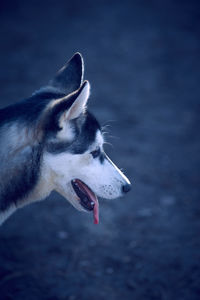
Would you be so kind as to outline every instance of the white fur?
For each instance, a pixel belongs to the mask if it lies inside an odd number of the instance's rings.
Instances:
[[[49,85],[42,87],[34,92],[32,95],[33,96],[37,94],[38,94],[42,93],[41,94],[45,92],[54,93],[60,93],[60,89],[50,85]]]
[[[74,139],[75,135],[75,134],[69,122],[68,122],[61,120],[60,121],[60,126],[62,129],[57,133],[56,138],[58,138],[58,139],[70,142]]]
[[[90,152],[93,151],[99,147],[102,149],[103,145],[103,138],[99,130],[96,136],[95,143],[83,154],[76,154],[76,155],[68,153],[56,154],[44,153],[44,163],[46,171],[52,179],[52,185],[54,189],[65,197],[75,207],[80,210],[83,210],[82,206],[79,203],[78,198],[73,190],[71,184],[71,180],[77,178],[81,180],[89,186],[97,196],[108,199],[116,198],[122,196],[122,186],[129,182],[125,175],[114,165],[107,156],[103,163],[101,163],[98,158],[93,158]]]
[[[84,208],[80,205],[79,200],[72,187],[71,180],[77,178],[81,180],[89,186],[97,196],[108,199],[116,198],[122,196],[122,186],[129,182],[125,175],[117,168],[107,156],[103,163],[100,163],[99,158],[93,158],[90,152],[100,147],[102,151],[103,145],[103,137],[99,130],[96,135],[95,141],[85,153],[76,155],[65,152],[66,153],[56,154],[44,153],[41,169],[41,174],[40,179],[37,185],[29,195],[29,196],[17,202],[17,206],[13,205],[4,212],[0,214],[0,225],[17,209],[32,202],[39,201],[45,198],[54,190],[55,190],[68,200],[76,209],[84,211]]]
[[[0,156],[5,154],[8,158],[8,155],[13,154],[13,151],[16,152],[23,147],[27,145],[31,142],[32,142],[32,137],[33,133],[32,130],[28,130],[19,124],[18,123],[12,124],[7,123],[9,124],[3,126],[0,131],[0,136],[1,140],[0,147]],[[4,151],[4,150],[6,146],[7,152]]]
[[[17,201],[17,206],[14,204],[8,208],[5,212],[0,213],[0,224],[12,214],[16,209],[32,202],[41,200],[48,196],[54,189],[65,197],[73,206],[80,210],[84,210],[80,203],[78,198],[73,189],[70,181],[74,179],[79,179],[89,186],[96,195],[108,199],[112,199],[122,196],[122,186],[130,183],[126,177],[112,162],[105,154],[105,160],[101,163],[98,157],[93,159],[91,152],[99,148],[103,151],[103,145],[104,141],[101,132],[97,130],[95,141],[84,154],[74,154],[66,152],[57,154],[53,154],[44,152],[41,164],[40,179],[36,186],[26,198]],[[8,124],[1,130],[0,134],[4,143],[7,147],[7,155],[13,155],[13,160],[9,163],[16,163],[14,159],[15,151],[20,151],[20,155],[17,156],[17,159],[23,159],[24,151],[31,151],[30,141],[32,140],[32,131],[28,132],[17,124],[13,125]],[[63,113],[60,119],[60,125],[62,128],[57,135],[56,140],[73,140],[74,134],[69,121],[79,116],[85,110],[90,91],[90,87],[89,82],[85,82],[85,84],[77,98],[68,111]],[[8,162],[3,155],[4,152],[0,150],[0,158],[4,162],[4,168],[6,171]],[[54,105],[65,98],[54,100],[47,106],[46,111]],[[13,166],[9,166],[11,170]]]
[[[0,213],[0,225],[2,225],[5,220],[17,210],[15,209],[17,209],[15,205],[13,203],[13,205],[9,207],[6,211]]]

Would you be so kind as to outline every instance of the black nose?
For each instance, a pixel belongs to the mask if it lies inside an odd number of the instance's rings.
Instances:
[[[124,185],[123,184],[122,189],[123,193],[126,193],[130,191],[131,189],[131,185],[132,184],[128,183]]]

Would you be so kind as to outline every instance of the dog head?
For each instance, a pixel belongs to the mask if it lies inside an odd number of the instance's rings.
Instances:
[[[58,73],[54,79],[50,81],[49,86],[38,93],[42,93],[48,89],[60,95],[55,99],[51,100],[45,108],[39,123],[45,133],[45,144],[43,158],[43,167],[46,173],[42,176],[49,176],[53,188],[61,194],[75,207],[80,210],[94,210],[96,203],[96,195],[103,198],[110,199],[119,197],[130,190],[130,182],[121,171],[117,168],[104,151],[104,139],[101,127],[96,119],[87,109],[87,104],[90,93],[90,85],[88,81],[83,81],[83,76],[84,68],[82,56],[77,53],[72,58]]]

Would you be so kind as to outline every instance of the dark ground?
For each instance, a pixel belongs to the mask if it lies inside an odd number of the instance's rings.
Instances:
[[[132,192],[123,199],[112,201],[101,200],[100,226],[93,225],[91,215],[77,212],[62,198],[55,193],[46,201],[26,207],[12,216],[0,229],[0,299],[28,300],[43,299],[47,300],[130,299],[140,300],[147,299],[160,300],[200,300],[200,186],[199,163],[200,141],[199,137],[200,89],[200,10],[199,1],[88,1],[53,1],[1,1],[0,14],[0,81],[2,106],[28,96],[37,88],[46,83],[58,68],[76,51],[82,52],[86,63],[86,79],[91,80],[92,90],[90,106],[102,124],[111,124],[110,133],[118,138],[108,138],[114,147],[107,150],[117,165],[123,168],[133,184]]]

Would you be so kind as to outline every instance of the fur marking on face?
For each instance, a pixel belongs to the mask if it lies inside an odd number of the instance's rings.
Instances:
[[[94,223],[99,223],[99,206],[97,196],[107,199],[113,199],[121,196],[130,189],[130,183],[123,173],[113,164],[104,151],[103,147],[104,141],[101,127],[93,114],[87,110],[87,104],[90,93],[90,85],[88,81],[83,82],[84,68],[83,58],[80,53],[76,53],[64,66],[46,86],[39,89],[28,98],[0,110],[0,158],[1,162],[0,179],[0,223],[10,216],[16,209],[33,202],[42,200],[55,190],[68,200],[77,210],[88,211],[93,211]]]

